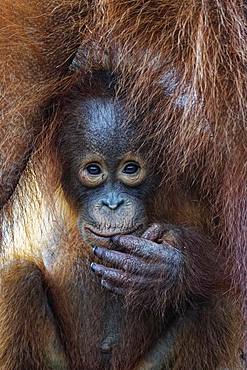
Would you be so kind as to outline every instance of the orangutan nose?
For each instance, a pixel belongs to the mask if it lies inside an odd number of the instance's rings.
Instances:
[[[118,208],[123,204],[124,204],[124,199],[120,196],[114,193],[110,193],[108,197],[102,200],[102,205],[106,206],[107,207],[112,210],[116,210]]]

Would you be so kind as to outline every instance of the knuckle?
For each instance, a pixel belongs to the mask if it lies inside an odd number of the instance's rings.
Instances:
[[[172,228],[166,231],[165,232],[162,237],[162,241],[173,244],[177,242],[181,237],[182,232],[179,228],[173,227]]]
[[[162,229],[162,224],[156,223],[155,223],[151,226],[154,230],[158,230]]]
[[[129,270],[130,267],[132,263],[131,264],[131,259],[128,257],[124,257],[122,261],[122,266],[123,270]]]

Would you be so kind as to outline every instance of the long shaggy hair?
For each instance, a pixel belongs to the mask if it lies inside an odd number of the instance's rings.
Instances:
[[[70,0],[33,0],[27,4],[24,0],[2,0],[0,20],[1,24],[0,37],[0,93],[0,203],[2,207],[2,234],[6,238],[20,219],[25,219],[25,212],[35,199],[54,199],[59,189],[60,170],[59,163],[54,158],[54,140],[60,124],[59,113],[64,97],[78,83],[83,88],[90,73],[95,70],[109,70],[118,76],[119,94],[125,97],[130,121],[134,119],[139,122],[139,139],[151,145],[153,150],[152,161],[158,159],[165,189],[177,188],[182,181],[188,192],[193,191],[206,206],[211,218],[211,229],[218,246],[218,264],[224,264],[227,277],[241,304],[245,322],[247,318],[246,296],[247,292],[247,108],[246,100],[247,82],[247,41],[246,2],[242,0],[187,0],[133,1],[111,0],[80,1]],[[48,200],[44,207],[46,213],[51,204]]]

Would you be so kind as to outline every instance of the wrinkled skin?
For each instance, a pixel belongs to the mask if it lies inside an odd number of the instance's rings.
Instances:
[[[164,284],[164,279],[166,283],[172,278],[172,274],[178,274],[183,265],[183,255],[181,251],[173,247],[166,239],[166,233],[172,230],[171,225],[159,224],[154,224],[145,231],[141,237],[129,235],[121,235],[112,237],[111,239],[114,245],[113,249],[108,249],[103,247],[93,246],[94,253],[102,262],[102,264],[92,263],[91,268],[101,279],[101,284],[106,288],[118,294],[124,294],[128,293],[128,289],[146,291],[150,298],[150,291],[157,292]],[[106,263],[114,266],[114,268],[105,266]]]

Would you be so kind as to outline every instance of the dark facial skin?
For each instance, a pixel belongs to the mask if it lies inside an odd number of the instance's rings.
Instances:
[[[65,139],[63,147],[64,167],[63,184],[65,191],[75,204],[79,214],[79,227],[83,239],[93,245],[109,245],[110,238],[116,235],[139,234],[147,227],[146,202],[156,184],[156,178],[151,175],[151,171],[135,144],[133,139],[136,135],[134,127],[124,125],[121,104],[112,98],[96,97],[87,100],[78,107],[77,118],[73,125],[69,137]]]

